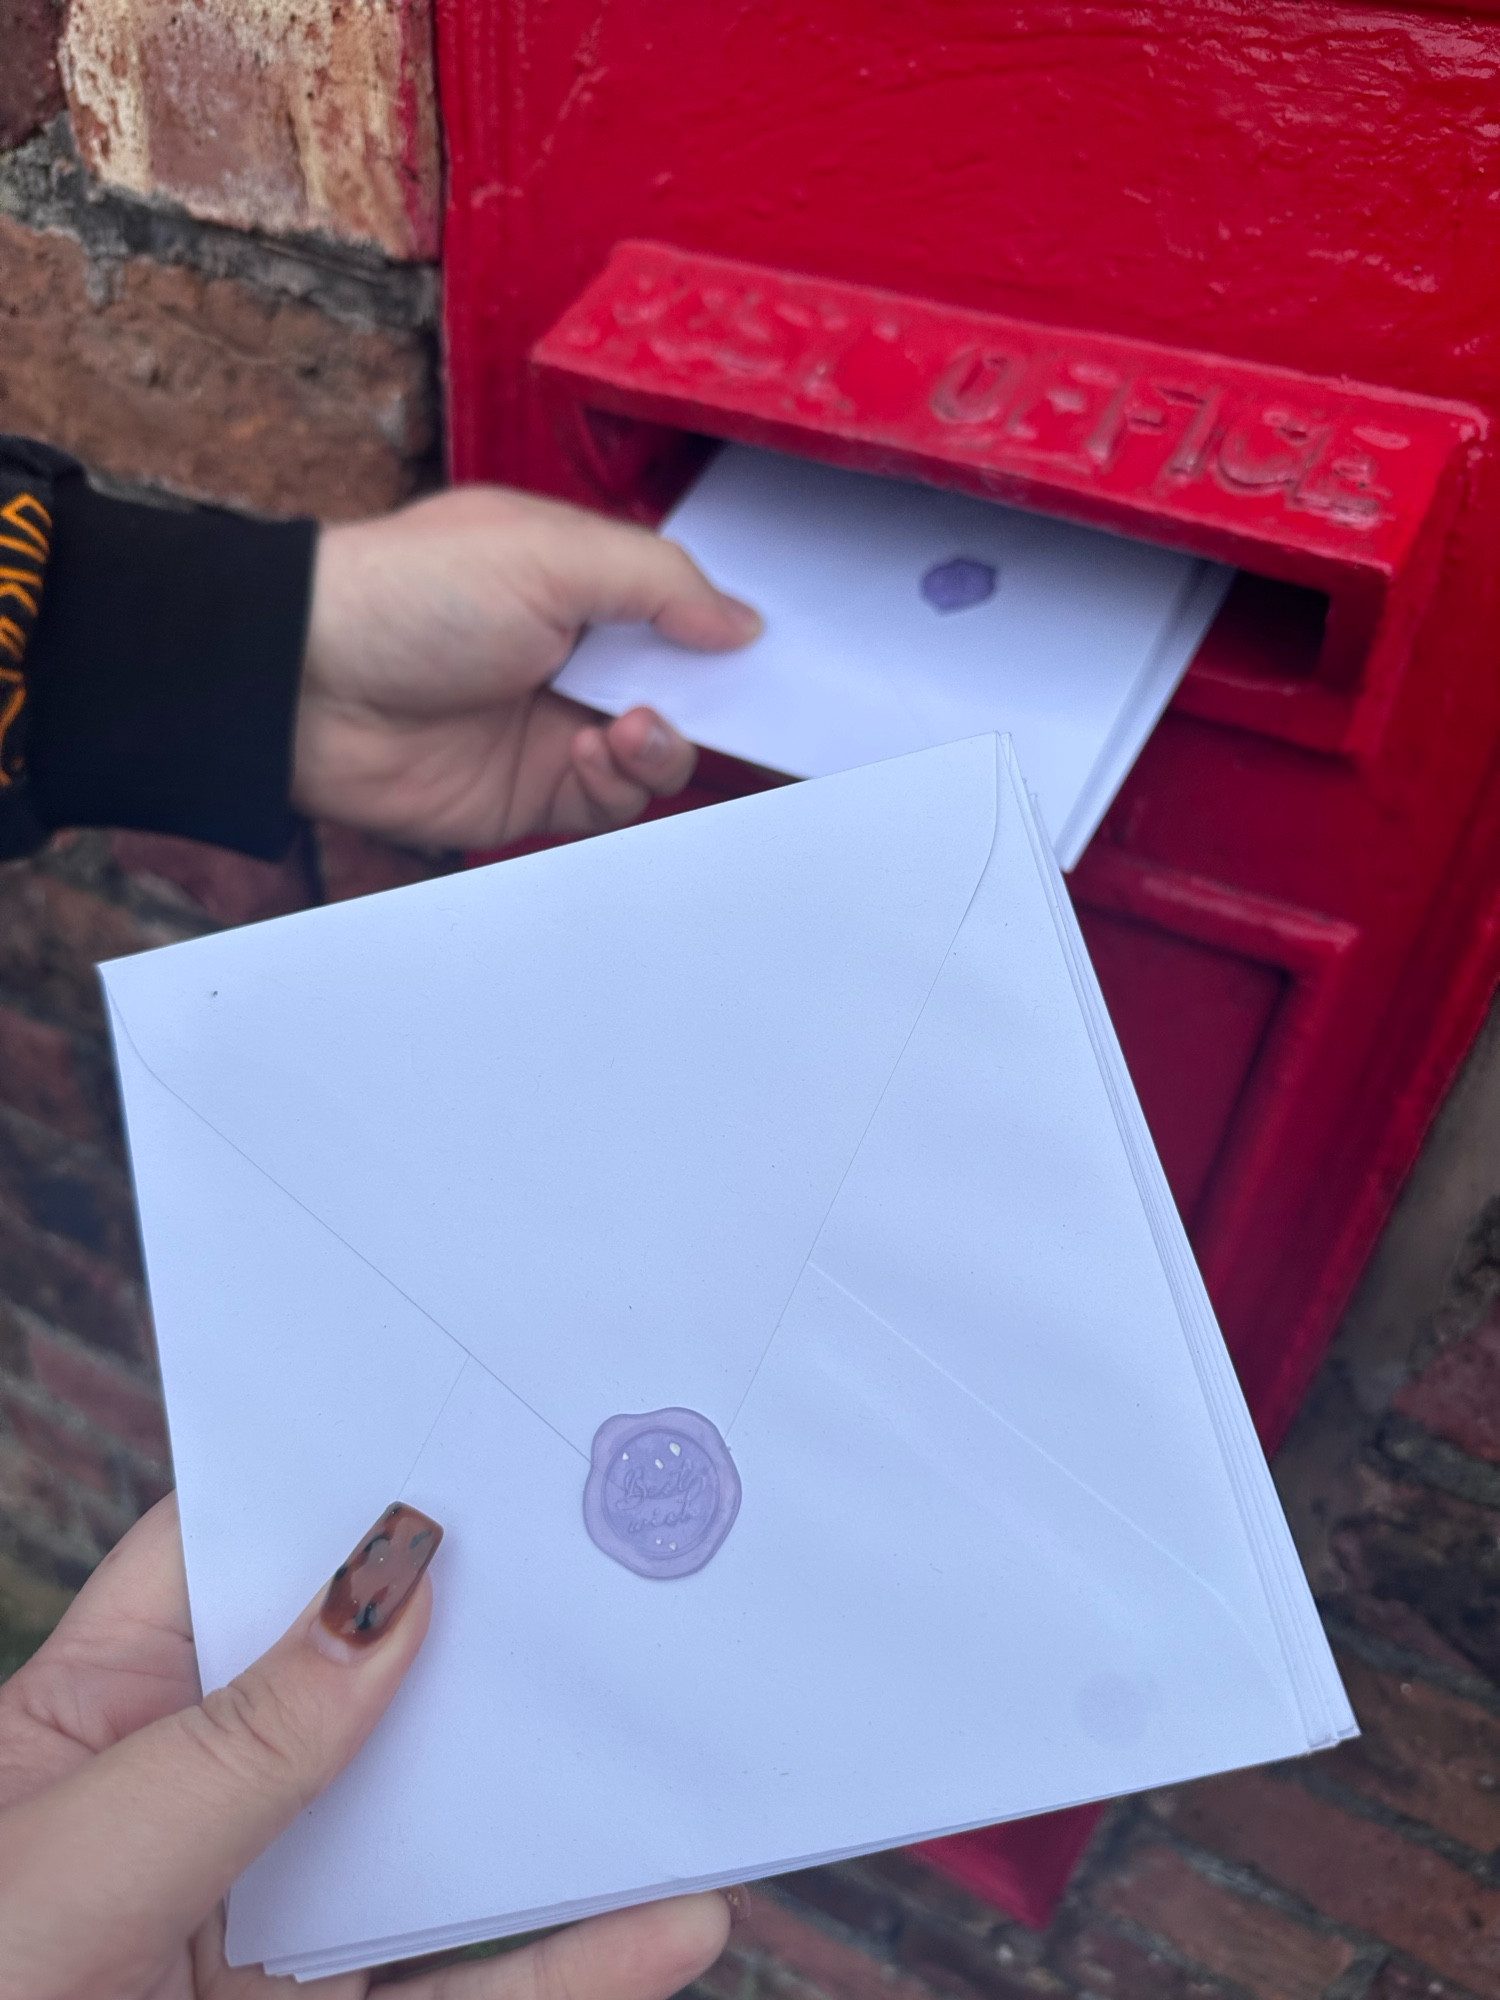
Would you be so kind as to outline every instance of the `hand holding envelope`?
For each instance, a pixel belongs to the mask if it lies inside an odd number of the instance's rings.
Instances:
[[[398,1494],[446,1524],[432,1634],[411,1680],[354,1766],[241,1881],[231,1902],[230,1956],[309,1976],[1306,1750],[1353,1726],[1245,1411],[1045,842],[1004,741],[983,737],[518,861],[188,944],[106,967],[178,1468],[195,1623],[207,1685],[233,1674],[285,1617],[299,1562]],[[709,1425],[731,1462],[740,1504],[699,1568],[644,1574],[592,1540],[583,1509],[600,1433],[712,1451],[681,1414]]]
[[[614,715],[648,702],[695,743],[798,777],[821,776],[993,730],[1010,732],[1063,868],[1073,868],[1174,693],[1224,599],[1233,572],[1179,552],[946,491],[732,445],[722,451],[663,523],[663,532],[766,614],[766,632],[741,653],[704,659],[642,625],[601,623],[587,633],[554,684],[557,691]]]

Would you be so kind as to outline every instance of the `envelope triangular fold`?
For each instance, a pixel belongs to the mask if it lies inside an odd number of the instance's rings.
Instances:
[[[397,1490],[446,1523],[432,1633],[402,1698],[350,1771],[252,1869],[231,1898],[230,1955],[306,1977],[1307,1750],[1353,1724],[1046,842],[1005,744],[990,736],[515,863],[189,945],[107,968],[186,1516],[198,1541],[193,1610],[216,1674],[238,1667],[296,1610],[314,1576]],[[593,1432],[609,1416],[670,1406],[697,1408],[722,1431],[744,1490],[728,1539],[698,1574],[657,1582],[607,1558],[585,1532],[581,1500]],[[249,1619],[213,1581],[255,1543],[267,1459],[300,1494]],[[347,1449],[335,1468],[303,1465],[353,1407],[385,1486]]]
[[[768,814],[746,800],[707,817],[669,819],[610,838],[118,962],[106,975],[112,1000],[151,1072],[413,1299],[581,1451],[611,1410],[685,1403],[724,1425],[740,1398],[987,863],[995,828],[994,750],[982,740],[936,752],[930,766],[853,772],[826,786],[789,788]]]
[[[205,1687],[219,1686],[274,1640],[327,1576],[328,1554],[310,1543],[308,1522],[349,1547],[405,1483],[466,1359],[442,1330],[150,1073],[112,1009],[116,1057],[129,1114],[141,1225],[147,1243],[158,1352],[165,1381],[200,1670]]]

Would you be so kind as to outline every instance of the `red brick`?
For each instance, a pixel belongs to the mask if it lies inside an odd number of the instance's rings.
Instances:
[[[1265,2000],[1314,2000],[1353,1962],[1353,1948],[1340,1937],[1317,1931],[1264,1904],[1248,1900],[1208,1880],[1171,1849],[1156,1844],[1138,1850],[1097,1888],[1094,1899],[1104,1911],[1126,1918],[1170,1944],[1207,1971],[1231,1980]]]
[[[84,157],[101,179],[143,196],[168,196],[199,216],[241,227],[279,232],[315,230],[378,244],[396,258],[436,256],[439,169],[430,0],[389,0],[350,8],[335,0],[305,0],[296,9],[226,7],[201,0],[72,0],[64,46],[69,95]]]
[[[0,1203],[18,1212],[43,1231],[68,1238],[132,1276],[138,1276],[138,1253],[134,1210],[123,1158],[94,1146],[79,1145],[52,1130],[0,1108]]]
[[[685,1991],[690,2000],[823,2000],[817,1988],[763,1954],[748,1956],[731,1947]]]
[[[38,1231],[15,1216],[0,1209],[0,1294],[92,1345],[131,1359],[142,1359],[151,1351],[141,1299],[128,1279],[73,1244]]]
[[[1337,1923],[1374,1935],[1487,2000],[1500,2000],[1500,1891],[1484,1886],[1434,1852],[1308,1794],[1292,1782],[1254,1771],[1185,1788],[1156,1802],[1180,1832],[1227,1858],[1253,1867]]]
[[[892,1888],[845,1867],[834,1866],[794,1872],[777,1877],[779,1892],[807,1905],[866,1938],[889,1944],[902,1926],[904,1905]],[[992,1909],[985,1912],[985,1929],[993,1929],[997,1915]],[[930,1916],[941,1917],[939,1912],[928,1907]]]
[[[18,1111],[74,1137],[92,1137],[101,1127],[101,1118],[85,1092],[79,1074],[73,1038],[60,1028],[30,1019],[11,1008],[0,1006],[0,1100]]]
[[[6,0],[4,15],[4,60],[0,64],[0,152],[17,146],[64,107],[56,55],[61,9],[56,0]]]
[[[931,2000],[929,1989],[853,1946],[839,1941],[788,1912],[765,1893],[752,1890],[753,1904],[749,1920],[735,1931],[731,1946],[719,1968],[720,1979],[731,1970],[746,1982],[733,1991],[763,1991],[780,1995],[799,1989],[825,2000]],[[790,1976],[790,1988],[782,1983]]]
[[[1423,1683],[1380,1673],[1358,1659],[1341,1653],[1340,1667],[1363,1734],[1359,1739],[1339,1746],[1319,1768],[1332,1772],[1346,1785],[1440,1831],[1484,1854],[1500,1845],[1500,1722],[1481,1707]]]
[[[33,1327],[29,1332],[29,1357],[34,1380],[111,1438],[150,1459],[164,1464],[169,1455],[164,1413],[158,1393],[100,1357],[43,1330]]]
[[[909,1910],[896,1939],[894,1955],[899,1966],[939,1993],[971,1996],[971,2000],[1023,2000],[1054,1985],[1046,1971],[1023,1966],[1001,1939],[980,1937],[932,1919],[919,1910]]]
[[[297,858],[271,864],[190,839],[120,830],[112,835],[111,848],[120,867],[147,886],[159,883],[180,892],[215,922],[228,926],[250,923],[303,908],[311,901],[309,885]]]
[[[1458,1989],[1438,1978],[1425,1968],[1409,1966],[1395,1960],[1388,1960],[1370,1988],[1366,2000],[1464,2000]]]
[[[274,514],[349,515],[384,509],[410,492],[435,436],[429,357],[422,335],[338,324],[304,301],[262,294],[237,281],[133,257],[96,277],[81,246],[61,234],[34,232],[0,217],[0,341],[7,363],[0,381],[0,428],[46,438],[107,473]]]
[[[1343,1620],[1422,1659],[1463,1672],[1471,1671],[1471,1664],[1465,1655],[1443,1638],[1415,1608],[1392,1598],[1378,1597],[1371,1592],[1349,1590],[1331,1600]]]
[[[321,822],[317,830],[320,874],[324,898],[331,903],[431,879],[453,871],[454,862],[426,858],[346,827]]]
[[[181,934],[165,927],[143,924],[100,897],[23,863],[0,868],[0,982],[24,993],[33,1010],[63,1026],[95,1035],[103,1033],[103,1015],[94,966],[98,960],[129,954]],[[0,292],[0,325],[3,329],[5,306]]]
[[[1184,1970],[1159,1953],[1151,1952],[1095,1921],[1062,1932],[1050,1957],[1063,1976],[1099,2000],[1228,2000],[1229,1990],[1216,1979]]]
[[[1460,1655],[1465,1664],[1493,1677],[1500,1676],[1500,1546],[1494,1510],[1415,1481],[1369,1481],[1365,1511],[1342,1522],[1329,1539],[1338,1562],[1353,1590],[1409,1607]]]
[[[1394,1408],[1471,1455],[1500,1465],[1500,1320],[1494,1319],[1443,1349],[1434,1362],[1395,1398]]]
[[[60,1476],[0,1426],[0,1505],[12,1524],[23,1520],[65,1535],[76,1526],[78,1518],[76,1499]]]
[[[0,1392],[0,1409],[22,1447],[62,1476],[112,1498],[117,1486],[115,1466],[107,1450],[80,1431],[58,1421],[17,1394]]]

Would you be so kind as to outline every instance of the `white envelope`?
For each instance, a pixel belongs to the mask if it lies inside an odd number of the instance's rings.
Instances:
[[[768,620],[764,636],[740,652],[708,657],[674,645],[645,626],[600,626],[587,634],[554,683],[560,692],[613,714],[642,702],[654,706],[695,743],[798,777],[820,776],[993,730],[1010,732],[1064,869],[1074,866],[1175,691],[1223,601],[1234,571],[1173,550],[922,485],[833,468],[793,457],[730,445],[718,455],[662,525],[724,586],[760,607]],[[992,579],[989,594],[961,609],[938,609],[923,593],[924,580],[954,564]]]
[[[230,1901],[230,1957],[308,1976],[1309,1750],[1353,1725],[1218,1331],[1140,1115],[1052,857],[1003,740],[985,737],[477,871],[184,944],[106,966],[177,1467],[195,1628],[206,1686],[223,1682],[270,1642],[383,1506],[403,1496],[444,1522],[432,1633],[406,1687],[356,1763],[243,1878]],[[701,1411],[724,1433],[744,1487],[740,1518],[707,1568],[671,1583],[637,1577],[585,1535],[580,1504],[592,1437],[605,1418],[671,1406]]]

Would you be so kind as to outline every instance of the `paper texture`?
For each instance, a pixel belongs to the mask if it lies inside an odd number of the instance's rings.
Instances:
[[[186,944],[106,967],[179,1479],[193,1613],[206,1685],[222,1682],[271,1641],[381,1507],[402,1496],[444,1522],[433,1629],[410,1680],[354,1765],[248,1873],[231,1897],[229,1954],[304,1977],[1304,1751],[1353,1728],[1263,1461],[1136,1104],[1052,860],[1005,745],[989,736],[520,860]],[[673,1404],[699,1409],[723,1433],[744,1486],[739,1519],[707,1567],[670,1584],[636,1577],[589,1542],[580,1510],[591,1436],[606,1417]]]
[[[989,731],[1009,731],[1063,867],[1073,867],[1161,715],[1220,605],[1233,572],[1173,551],[934,489],[731,445],[716,458],[663,526],[722,586],[756,604],[768,619],[765,635],[742,653],[704,657],[659,638],[647,627],[602,626],[586,636],[555,683],[560,691],[612,714],[642,702],[656,707],[694,742],[799,777],[824,775]],[[993,593],[963,609],[939,610],[922,591],[935,569],[937,586],[954,564],[993,575]]]

